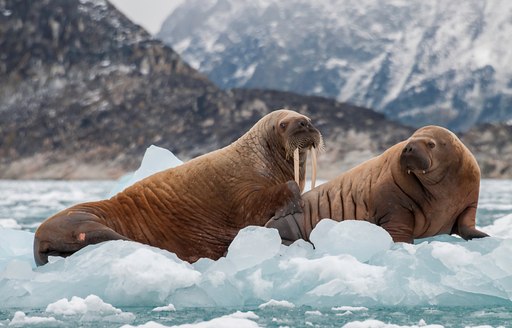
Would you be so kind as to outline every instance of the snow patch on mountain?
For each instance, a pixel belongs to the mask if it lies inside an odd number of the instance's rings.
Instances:
[[[501,0],[494,1],[472,0],[463,2],[429,1],[325,0],[314,1],[300,0],[281,1],[273,0],[246,1],[224,0],[191,0],[182,3],[166,20],[157,36],[175,48],[188,62],[206,74],[223,88],[244,87],[275,89],[331,97],[383,111],[390,117],[412,125],[431,123],[445,125],[457,130],[465,130],[477,123],[491,121],[504,121],[512,119],[512,47],[507,46],[512,42],[512,2]]]

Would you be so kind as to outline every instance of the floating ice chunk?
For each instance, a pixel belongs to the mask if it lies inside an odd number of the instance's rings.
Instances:
[[[34,278],[29,281],[19,281],[12,279],[6,279],[0,280],[0,304],[11,305],[42,306],[60,299],[75,296],[84,297],[91,294],[97,295],[109,303],[119,305],[129,305],[150,306],[163,303],[169,295],[173,294],[177,289],[189,287],[200,281],[201,274],[192,268],[191,264],[179,260],[175,254],[150,246],[128,241],[111,241],[99,244],[87,246],[71,256],[43,266],[36,269]]]
[[[103,316],[103,315],[118,314],[124,312],[114,307],[110,304],[103,302],[102,299],[95,295],[88,295],[85,299],[77,296],[73,296],[70,301],[66,298],[63,298],[53,303],[49,304],[46,308],[46,312],[63,315],[76,315],[88,313],[93,312]]]
[[[284,300],[279,301],[277,300],[272,299],[267,302],[259,305],[258,308],[262,309],[270,307],[277,307],[290,308],[294,308],[295,306],[294,304],[288,301]]]
[[[53,317],[40,317],[36,316],[32,317],[28,317],[25,313],[21,311],[17,311],[14,315],[9,324],[9,326],[23,326],[27,325],[48,324],[57,324],[61,322],[57,320]]]
[[[306,310],[305,315],[310,315],[321,316],[323,315],[320,311],[316,310],[314,311],[307,311]]]
[[[151,175],[169,168],[175,167],[184,163],[176,157],[170,150],[153,145],[147,148],[140,166],[133,174],[127,175],[121,178],[117,185],[113,188],[109,194],[110,197],[125,189],[127,187]]]
[[[170,304],[166,306],[158,307],[154,308],[152,311],[156,312],[171,311],[176,311],[176,309],[174,305],[172,304]]]
[[[144,295],[148,290],[158,291],[159,299],[162,299],[176,288],[190,285],[198,281],[201,274],[193,269],[188,263],[180,260],[172,253],[149,247],[141,248],[135,243],[128,248],[134,248],[132,252],[119,259],[109,267],[108,273],[113,275],[117,278],[115,282],[111,283],[111,287],[115,290],[123,290],[126,295],[130,297],[134,295]],[[144,284],[139,283],[144,280]]]
[[[383,228],[365,221],[348,220],[337,222],[330,219],[325,219],[320,221],[310,235],[310,239],[314,245],[318,254],[338,255],[339,254],[350,254],[362,262],[366,262],[373,256],[378,253],[388,250],[393,244],[392,238]]]
[[[368,309],[367,307],[363,307],[345,306],[341,306],[337,307],[332,307],[331,310],[334,311],[350,311],[354,312],[359,311],[368,311]]]
[[[244,312],[240,311],[236,311],[235,313],[229,315],[229,317],[243,319],[249,319],[256,320],[260,317],[253,312],[251,311]]]
[[[510,305],[512,298],[512,267],[509,262],[512,251],[512,239],[491,237],[468,241],[450,236],[438,236],[420,241],[416,244],[395,243],[390,246],[383,242],[383,250],[377,250],[374,244],[383,231],[369,229],[367,222],[351,221],[348,228],[365,232],[367,236],[358,241],[363,249],[372,250],[355,258],[356,250],[347,251],[336,242],[340,235],[326,236],[334,242],[315,249],[306,241],[298,241],[289,247],[281,245],[276,231],[272,229],[249,227],[241,231],[226,256],[218,260],[202,259],[193,264],[182,261],[175,254],[146,245],[125,241],[112,241],[87,247],[67,258],[59,258],[55,262],[33,269],[32,248],[33,234],[18,230],[0,229],[0,236],[9,241],[1,244],[3,257],[0,261],[0,307],[42,307],[63,298],[71,300],[73,296],[83,297],[94,294],[115,307],[126,306],[157,306],[171,303],[177,307],[245,306],[263,304],[271,300],[282,299],[297,305],[337,307],[341,304],[350,304],[358,307],[341,309],[339,313],[348,315],[363,306],[414,306],[431,304],[453,306],[478,305]],[[345,234],[346,222],[331,223],[331,228],[324,233],[328,234],[339,229]]]
[[[7,263],[3,271],[0,271],[0,279],[26,280],[32,279],[35,275],[29,262],[15,259],[14,259]]]
[[[498,237],[503,238],[512,239],[512,231],[511,227],[512,223],[512,214],[497,219],[490,225],[484,227],[480,229],[488,234],[493,237]]]
[[[236,268],[237,272],[257,265],[275,256],[280,251],[281,239],[277,230],[254,226],[250,226],[239,231],[239,232],[228,248],[226,259],[230,260]]]
[[[344,325],[343,328],[444,328],[444,326],[436,324],[428,325],[422,318],[417,325],[410,325],[405,326],[387,323],[378,320],[370,319],[363,321],[356,321],[350,322]]]
[[[220,327],[227,328],[255,328],[260,326],[256,323],[250,319],[256,320],[260,318],[251,311],[247,312],[242,312],[238,311],[232,314],[223,316],[207,321],[191,324],[186,324],[174,326],[167,326],[151,321],[145,324],[137,326],[125,325],[120,328],[167,328],[167,327],[174,328],[216,328]]]
[[[29,263],[31,267],[35,267],[35,263],[33,257],[33,248],[32,246],[34,234],[26,231],[0,228],[0,240],[2,241],[0,244],[0,274],[11,260],[17,259]]]
[[[350,302],[356,298],[365,299],[375,299],[384,291],[386,286],[384,278],[387,268],[359,262],[356,258],[347,254],[342,254],[337,256],[327,255],[312,259],[296,257],[288,259],[281,260],[279,264],[279,268],[288,274],[286,288],[288,284],[293,283],[292,293],[291,296],[296,297],[300,297],[301,301],[307,304],[320,304],[327,300],[326,305],[331,305],[334,300],[341,302]],[[299,291],[299,295],[294,293]]]
[[[301,239],[299,239],[293,243],[289,246],[282,245],[280,253],[283,257],[301,257],[308,258],[312,257],[315,253],[314,247],[311,243]]]
[[[475,262],[480,257],[480,253],[470,251],[461,245],[444,243],[441,247],[434,247],[432,250],[432,257],[440,260],[443,265],[453,271],[455,271],[463,267],[471,264]],[[438,243],[437,241],[432,244]]]
[[[257,298],[264,299],[268,299],[269,295],[272,295],[272,292],[274,285],[273,281],[264,279],[261,268],[259,268],[248,276],[248,280],[252,286],[253,293]]]
[[[129,312],[125,312],[112,306],[111,304],[105,303],[102,299],[95,295],[88,295],[85,299],[74,296],[69,300],[64,298],[50,304],[46,308],[46,312],[55,314],[68,316],[77,315],[81,316],[81,321],[91,321],[96,320],[99,318],[104,321],[117,322],[131,322],[135,319],[135,315]]]
[[[1,218],[0,221],[0,228],[17,229],[21,229],[21,227],[15,219],[9,218]]]

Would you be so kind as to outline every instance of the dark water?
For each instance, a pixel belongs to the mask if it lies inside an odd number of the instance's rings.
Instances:
[[[439,325],[445,327],[476,327],[480,326],[501,327],[512,327],[512,306],[500,307],[411,307],[379,307],[356,311],[333,310],[333,308],[316,308],[305,306],[304,307],[259,309],[255,307],[236,308],[191,308],[168,312],[153,313],[151,308],[137,307],[121,309],[125,312],[131,312],[137,317],[130,325],[142,325],[154,321],[166,326],[172,326],[199,323],[240,311],[246,312],[251,311],[260,318],[252,320],[262,327],[340,327],[356,321],[367,322],[366,326],[360,327],[376,327],[369,324],[368,320],[377,320],[387,324],[391,327],[406,326]],[[119,327],[124,324],[120,322],[110,322],[103,319],[91,320],[81,320],[80,316],[54,316],[60,323],[42,323],[35,326],[40,327]],[[45,309],[17,309],[25,312],[29,317],[41,316]],[[0,318],[13,318],[16,309],[0,310]],[[1,319],[0,324],[8,325],[7,320]]]

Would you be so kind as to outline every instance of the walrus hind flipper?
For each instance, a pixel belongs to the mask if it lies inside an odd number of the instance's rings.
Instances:
[[[458,233],[463,239],[468,240],[479,238],[489,237],[489,235],[483,232],[476,229],[477,228],[465,227],[460,227]]]
[[[277,229],[284,245],[290,245],[295,241],[299,239],[303,239],[307,240],[305,231],[301,223],[304,219],[304,213],[296,213],[294,214],[289,214],[283,217],[275,216],[270,219],[264,226],[268,228],[273,228]]]
[[[71,255],[85,246],[111,240],[130,240],[123,236],[99,222],[97,217],[91,213],[81,212],[64,212],[60,215],[57,215],[43,222],[36,232],[34,239],[34,259],[38,266],[48,263],[48,256],[57,256],[66,257]]]

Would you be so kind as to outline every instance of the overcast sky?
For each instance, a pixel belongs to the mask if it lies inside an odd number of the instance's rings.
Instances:
[[[153,35],[158,32],[163,22],[168,16],[178,5],[185,0],[108,0],[129,18],[136,23],[144,28]]]

